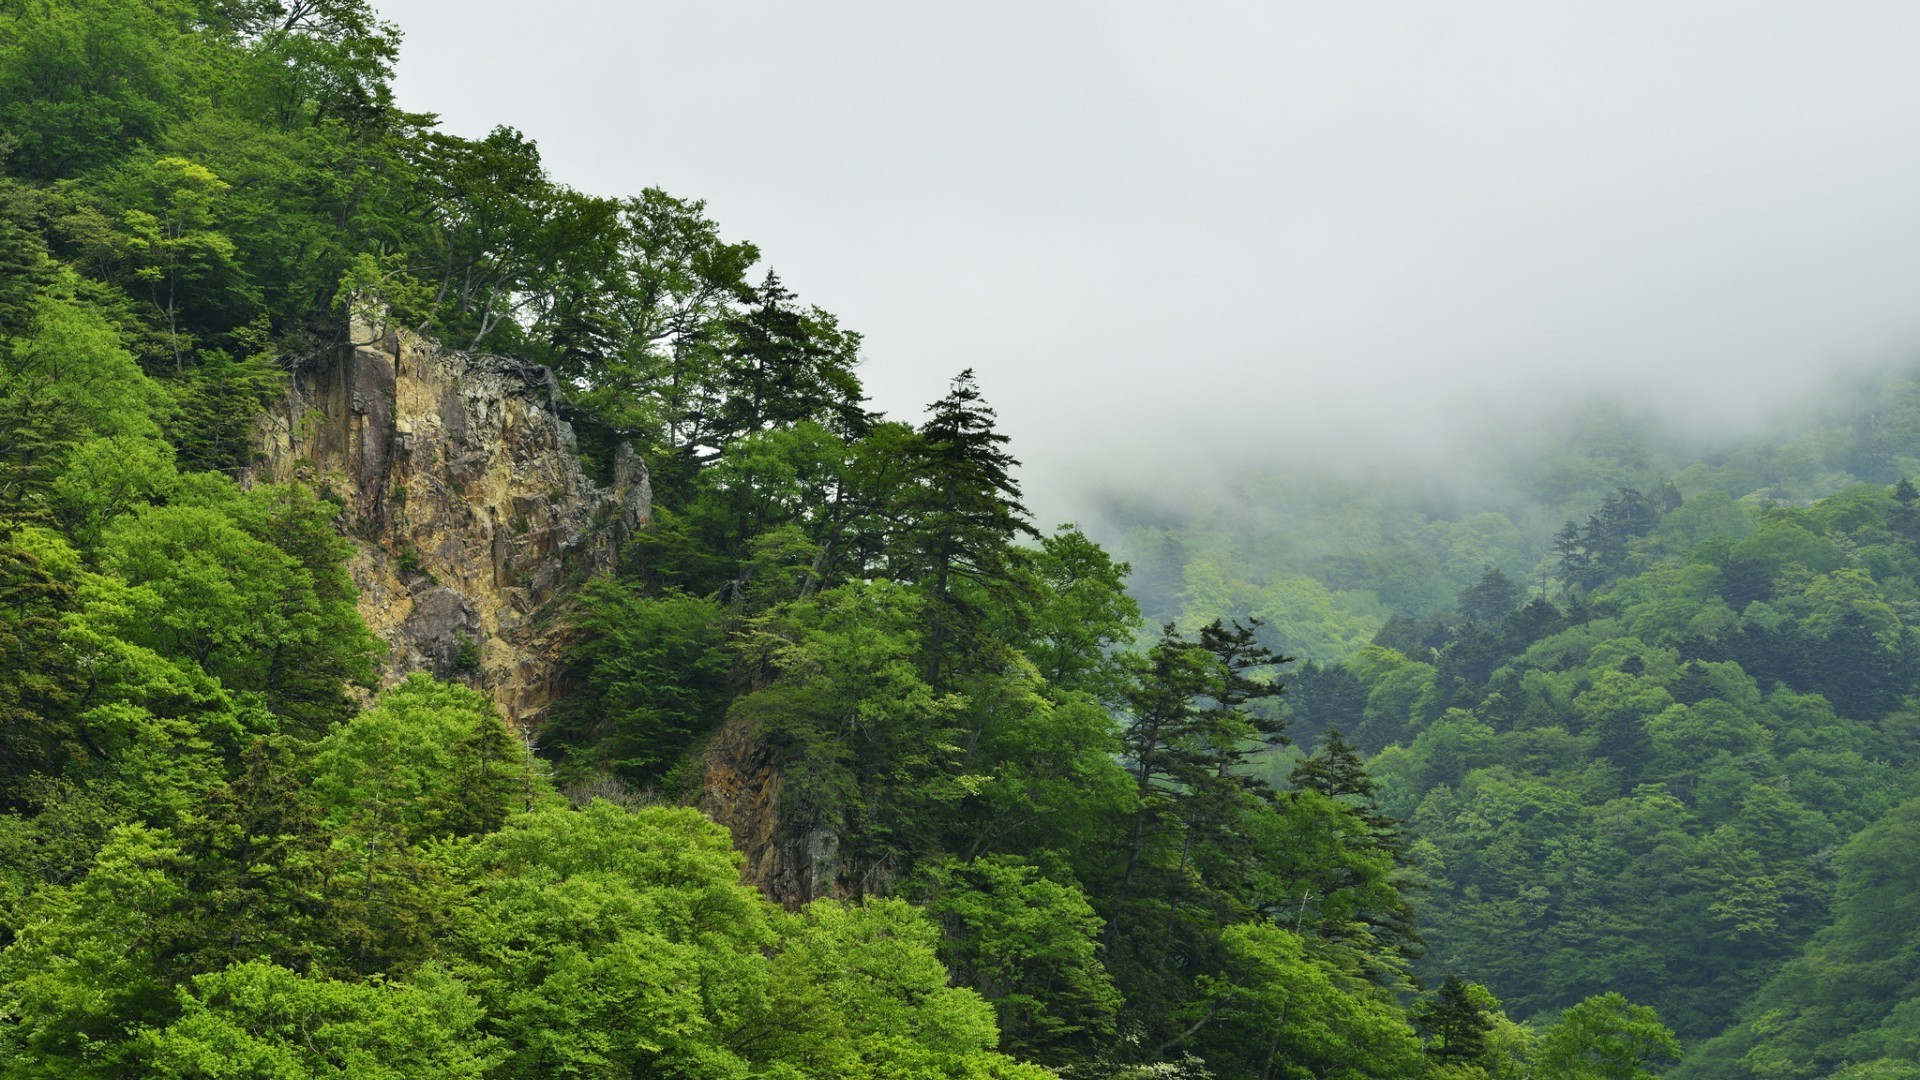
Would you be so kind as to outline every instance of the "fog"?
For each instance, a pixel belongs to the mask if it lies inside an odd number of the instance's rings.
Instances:
[[[1044,521],[1075,512],[1075,491],[1097,484],[1192,484],[1236,468],[1423,456],[1598,388],[1714,432],[1805,396],[1848,366],[1910,355],[1920,340],[1920,133],[1908,114],[1920,95],[1920,6],[1908,4],[1300,3],[714,3],[702,4],[385,0],[381,9],[407,32],[398,85],[403,107],[439,113],[457,135],[510,123],[536,138],[556,179],[601,195],[655,187],[704,200],[728,237],[755,241],[788,285],[866,335],[864,378],[878,408],[915,417],[960,368],[974,368],[1022,459],[1035,509]]]

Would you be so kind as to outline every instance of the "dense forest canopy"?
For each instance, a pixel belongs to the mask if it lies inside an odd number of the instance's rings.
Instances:
[[[1115,500],[1103,519],[1124,562],[1079,528],[1034,521],[988,391],[966,370],[914,421],[867,408],[856,332],[800,298],[688,196],[589,196],[550,177],[525,132],[460,139],[392,98],[400,32],[358,0],[0,0],[0,1057],[1,1076],[1372,1077],[1920,1077],[1907,918],[1920,889],[1910,878],[1920,546],[1920,381],[1891,375],[1828,419],[1698,461],[1603,409],[1573,438],[1529,458],[1500,501],[1280,478],[1247,481],[1233,512]],[[456,349],[512,355],[550,368],[588,472],[605,477],[625,444],[649,462],[654,523],[571,599],[567,692],[539,732],[514,730],[477,687],[416,674],[381,689],[382,643],[360,620],[339,503],[325,490],[253,481],[256,418],[289,377],[346,347],[350,316],[413,326]],[[778,772],[777,833],[813,853],[802,891],[781,906],[745,884],[732,836],[696,811],[705,752],[720,730],[761,747]]]

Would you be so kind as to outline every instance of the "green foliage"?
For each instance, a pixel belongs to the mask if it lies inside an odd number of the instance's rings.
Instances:
[[[1096,956],[1102,923],[1080,889],[1042,877],[1034,867],[1008,857],[990,857],[963,864],[941,864],[928,870],[929,913],[942,924],[941,954],[957,983],[973,988],[996,1006],[1002,1048],[1022,1058],[1058,1066],[1089,1055],[1111,1042],[1121,997]]]
[[[1682,1048],[1650,1007],[1633,1005],[1616,992],[1591,997],[1570,1008],[1541,1034],[1535,1056],[1537,1075],[1558,1080],[1641,1080],[1655,1075],[1646,1067],[1679,1057]]]
[[[1920,383],[1901,375],[1862,381],[1846,404],[1705,463],[1621,408],[1588,408],[1496,466],[1481,495],[1416,470],[1361,485],[1299,475],[1235,478],[1231,503],[1188,513],[1169,500],[1110,500],[1124,562],[1075,528],[1032,530],[1005,437],[969,372],[914,426],[864,409],[857,333],[795,296],[693,201],[652,189],[621,199],[587,196],[550,178],[534,140],[507,127],[467,140],[393,106],[398,34],[362,0],[17,0],[0,11],[0,778],[0,1075],[1034,1075],[995,1046],[1081,1076],[1641,1076],[1678,1051],[1664,1024],[1705,1043],[1682,1068],[1723,1077],[1903,1076],[1920,1056],[1902,956],[1920,665],[1920,495],[1897,474],[1920,465]],[[552,366],[587,466],[604,481],[631,442],[649,460],[655,521],[569,609],[569,691],[541,733],[575,786],[692,797],[704,744],[765,753],[781,787],[764,858],[798,912],[780,912],[745,887],[724,834],[686,809],[562,808],[481,693],[412,678],[360,709],[379,648],[358,617],[335,505],[297,486],[243,486],[257,414],[291,371],[398,323]],[[1481,983],[1528,1017],[1562,1016],[1534,1039]],[[1416,976],[1461,972],[1411,1010]],[[1134,649],[1142,608],[1170,629]],[[1280,653],[1307,656],[1277,700]]]
[[[1494,1024],[1470,991],[1468,984],[1450,972],[1439,988],[1416,1009],[1416,1020],[1428,1036],[1427,1053],[1442,1065],[1471,1062],[1484,1057],[1488,1050],[1487,1037]]]
[[[692,810],[652,807],[633,812],[599,801],[579,812],[550,806],[518,818],[462,855],[463,873],[475,888],[458,916],[456,971],[472,986],[505,1046],[500,1076],[672,1074],[897,1076],[905,1075],[1035,1076],[992,1052],[997,1037],[991,1008],[970,990],[952,988],[934,950],[938,931],[917,911],[896,899],[851,906],[820,900],[795,917],[782,913],[738,881],[739,861],[725,833]]]
[[[137,1053],[146,1076],[183,1078],[261,1078],[362,1077],[398,1080],[413,1077],[482,1078],[498,1060],[497,1040],[478,1030],[484,1014],[462,985],[433,967],[424,968],[407,983],[347,983],[299,973],[257,959],[196,978],[181,993],[181,1014],[164,1028],[143,1031]]]
[[[584,692],[563,702],[548,732],[576,748],[570,767],[579,771],[600,766],[633,783],[656,783],[717,720],[723,709],[731,658],[726,649],[724,609],[712,601],[672,592],[653,598],[622,582],[602,579],[591,583],[580,593],[581,611],[576,623],[587,636],[570,656]]]
[[[854,905],[818,900],[804,909],[775,965],[783,986],[813,985],[832,1011],[825,1019],[838,1025],[821,1031],[837,1046],[832,1058],[812,1059],[831,1066],[836,1076],[951,1076],[1038,1080],[1052,1074],[1047,1070],[1015,1064],[993,1052],[996,1036],[992,1008],[971,990],[951,986],[935,952],[939,931],[920,912],[899,899],[870,899]],[[795,995],[802,1003],[813,995]]]
[[[1204,1006],[1213,1029],[1207,1040],[1207,1061],[1232,1069],[1234,1075],[1289,1078],[1333,1074],[1380,1078],[1418,1076],[1421,1071],[1419,1046],[1413,1030],[1392,998],[1339,966],[1313,954],[1304,938],[1273,926],[1254,923],[1229,927],[1222,938],[1227,960],[1222,973],[1203,977]]]
[[[72,175],[102,164],[159,135],[187,104],[180,63],[191,45],[188,4],[154,4],[121,0],[89,0],[78,4],[33,2],[16,5],[7,13],[6,46],[0,52],[0,127],[15,144],[8,164],[25,175],[45,181]]]
[[[860,882],[874,865],[930,847],[930,811],[967,793],[967,781],[948,767],[961,758],[960,699],[936,693],[922,677],[921,627],[926,602],[916,593],[884,581],[839,587],[792,606],[783,616],[759,627],[746,647],[758,663],[777,676],[768,687],[735,700],[732,715],[754,726],[783,755],[782,815],[798,829],[828,828],[846,837],[840,850],[845,867],[819,866],[814,871]],[[834,883],[829,875],[812,887],[823,891]]]
[[[332,508],[303,491],[262,485],[244,493],[204,477],[166,506],[137,506],[108,525],[99,544],[98,563],[113,576],[91,579],[87,591],[105,615],[102,625],[117,637],[177,661],[194,663],[233,689],[256,692],[290,730],[314,733],[350,712],[343,686],[367,679],[376,646],[352,606],[351,588],[338,564],[344,547],[331,527]]]
[[[1705,1063],[1694,1075],[1793,1078],[1839,1075],[1848,1063],[1881,1062],[1860,1074],[1870,1076],[1893,1071],[1896,1062],[1913,1063],[1920,1054],[1913,1009],[1906,1003],[1914,991],[1906,960],[1912,949],[1912,914],[1918,897],[1909,849],[1920,830],[1920,804],[1908,800],[1848,842],[1836,856],[1838,874],[1831,922],[1810,940],[1803,955],[1788,962],[1747,1004],[1743,1021],[1702,1053],[1706,1063],[1726,1058],[1714,1072]]]
[[[1036,596],[1031,605],[1024,649],[1049,687],[1060,693],[1081,692],[1107,703],[1116,703],[1124,680],[1123,669],[1113,650],[1130,642],[1139,625],[1139,608],[1123,587],[1130,570],[1126,563],[1118,563],[1076,527],[1067,526],[1042,539],[1032,562]]]
[[[524,783],[520,746],[485,695],[458,684],[439,683],[417,672],[383,694],[377,704],[336,729],[316,746],[312,759],[313,789],[330,825],[346,836],[368,831],[416,846],[437,838],[483,834],[497,830],[518,802]]]
[[[21,810],[30,800],[29,777],[60,775],[68,761],[85,752],[81,729],[75,721],[86,689],[85,673],[58,644],[63,615],[75,605],[74,588],[32,551],[0,535],[0,654],[8,659],[0,669],[0,786],[8,809]]]

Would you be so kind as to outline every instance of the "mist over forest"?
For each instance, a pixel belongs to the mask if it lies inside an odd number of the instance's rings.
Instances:
[[[1887,110],[1916,94],[1913,9],[1379,7],[1094,4],[615,6],[345,0],[0,0],[0,1076],[1125,1080],[1920,1080],[1920,259],[1920,154]]]

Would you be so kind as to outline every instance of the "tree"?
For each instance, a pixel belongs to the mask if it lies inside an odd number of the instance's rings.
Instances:
[[[1410,896],[1417,882],[1408,876],[1409,845],[1400,821],[1379,811],[1376,786],[1355,749],[1330,727],[1312,754],[1298,760],[1288,779],[1294,788],[1277,823],[1281,827],[1264,868],[1274,881],[1263,886],[1263,907],[1271,918],[1293,925],[1297,932],[1317,931],[1326,939],[1359,943],[1376,978],[1389,984],[1404,976],[1400,964],[1420,956],[1422,945]],[[1305,917],[1310,910],[1317,918],[1310,924]]]
[[[776,944],[771,906],[739,881],[739,861],[725,832],[690,809],[659,806],[631,811],[599,800],[580,811],[544,805],[475,842],[463,855],[459,872],[471,889],[454,914],[451,970],[473,989],[508,1054],[495,1076],[671,1074],[695,1069],[738,1076],[750,1068],[751,1044],[733,1045],[736,1036],[770,1021],[765,952]]]
[[[1255,700],[1276,695],[1280,688],[1254,675],[1282,660],[1254,642],[1254,627],[1214,623],[1202,628],[1197,640],[1182,637],[1171,623],[1144,656],[1134,659],[1121,744],[1133,795],[1104,888],[1108,964],[1129,1000],[1129,1020],[1147,1031],[1145,1045],[1154,1055],[1184,1042],[1177,1015],[1192,998],[1196,986],[1182,971],[1205,970],[1218,961],[1220,929],[1251,914],[1258,849],[1256,823],[1270,813],[1275,793],[1246,767],[1249,756],[1284,744],[1283,724],[1270,709],[1249,707]]]
[[[1517,605],[1520,591],[1497,566],[1489,566],[1478,581],[1461,592],[1457,605],[1461,616],[1470,622],[1490,627],[1498,625]]]
[[[717,603],[670,590],[651,598],[624,583],[601,578],[583,589],[577,623],[584,634],[569,651],[569,663],[583,691],[560,702],[547,729],[553,743],[567,748],[570,768],[585,770],[603,766],[624,780],[644,784],[657,783],[723,715],[731,657],[725,646],[725,610]]]
[[[598,272],[559,280],[550,304],[543,309],[533,331],[543,337],[546,357],[559,375],[578,389],[577,400],[604,424],[687,456],[713,441],[708,429],[719,364],[719,326],[754,294],[744,275],[760,256],[751,243],[724,241],[701,201],[678,198],[651,187],[620,202],[610,255]]]
[[[168,657],[192,662],[235,691],[257,691],[286,728],[313,735],[352,712],[346,685],[367,682],[378,645],[354,609],[351,583],[340,564],[346,544],[330,526],[334,508],[303,489],[259,485],[244,494],[223,477],[202,475],[182,484],[168,506],[139,505],[111,522],[103,533],[97,559],[113,577],[92,580],[105,621],[115,635]]]
[[[1101,922],[1079,888],[1041,876],[1033,866],[1012,857],[986,857],[967,863],[942,863],[928,870],[926,911],[943,926],[940,952],[957,984],[971,987],[993,1004],[998,1014],[1002,1048],[1022,1059],[1060,1067],[1089,1059],[1112,1040],[1120,996],[1096,955]]]
[[[8,165],[26,175],[45,182],[74,176],[107,163],[152,140],[180,113],[197,66],[184,63],[191,9],[185,4],[140,2],[136,0],[87,0],[81,3],[28,2],[9,9],[7,46],[0,50],[0,126],[16,143]]]
[[[151,439],[161,434],[156,419],[164,404],[159,388],[141,372],[111,324],[96,310],[73,297],[79,283],[70,275],[63,275],[59,286],[40,294],[33,303],[27,333],[0,342],[0,507],[15,507],[50,483],[72,447],[89,438],[125,437]]]
[[[1139,625],[1139,607],[1124,589],[1130,566],[1114,560],[1076,526],[1065,526],[1043,539],[1031,563],[1034,596],[1022,649],[1055,693],[1083,692],[1110,706],[1119,702],[1125,670],[1114,649],[1131,641]]]
[[[553,303],[556,293],[581,274],[592,274],[604,268],[619,207],[609,200],[595,199],[553,184],[546,175],[535,143],[516,130],[502,125],[478,141],[431,133],[408,146],[418,157],[415,166],[431,204],[432,235],[438,263],[434,297],[441,333],[474,350],[505,326],[520,331],[519,318]]]
[[[802,310],[793,303],[793,295],[770,270],[760,285],[749,292],[747,306],[720,322],[724,343],[716,415],[709,426],[710,437],[703,449],[722,455],[734,440],[765,430],[811,420],[847,440],[863,436],[872,419],[859,405],[865,396],[853,370],[858,361],[859,335],[840,329],[835,318],[817,308]]]
[[[1442,1065],[1471,1062],[1485,1053],[1487,1033],[1494,1027],[1493,1023],[1470,993],[1468,984],[1449,971],[1440,988],[1420,1004],[1415,1013],[1416,1022],[1428,1035],[1427,1054]]]
[[[1387,1080],[1420,1075],[1418,1039],[1390,996],[1311,952],[1305,939],[1266,923],[1243,923],[1224,930],[1225,967],[1217,974],[1201,974],[1202,999],[1194,1005],[1209,1064],[1260,1080],[1297,1076],[1346,1076]]]
[[[1681,1046],[1651,1007],[1632,1005],[1619,993],[1604,993],[1587,999],[1569,1008],[1540,1035],[1535,1061],[1539,1076],[1546,1080],[1646,1080],[1654,1075],[1647,1067],[1680,1056]]]
[[[238,776],[208,793],[200,811],[184,820],[177,831],[185,896],[199,917],[184,921],[192,936],[178,946],[189,972],[214,972],[234,963],[261,958],[302,972],[325,953],[334,876],[339,863],[318,811],[292,769],[293,750],[287,741],[262,738],[253,741],[242,756]]]
[[[957,767],[964,753],[959,720],[962,699],[936,692],[920,675],[921,635],[927,600],[887,581],[840,586],[796,603],[761,621],[743,645],[745,674],[765,687],[734,700],[730,717],[753,724],[778,752],[782,771],[781,822],[788,835],[827,840],[809,846],[818,861],[797,870],[803,896],[829,895],[839,884],[859,894],[910,869],[913,858],[931,848],[941,809],[959,801],[977,781],[960,776]]]
[[[238,248],[229,236],[215,228],[221,203],[230,186],[206,166],[175,156],[156,158],[136,184],[137,192],[130,200],[138,205],[123,212],[124,246],[134,261],[133,279],[145,283],[151,304],[165,321],[165,344],[176,372],[183,371],[191,339],[182,326],[183,317],[193,308],[230,309],[248,304],[238,265]],[[242,296],[221,296],[239,289]]]
[[[437,967],[424,968],[406,982],[347,983],[254,960],[197,977],[181,988],[182,1014],[163,1027],[143,1030],[133,1039],[142,1075],[183,1080],[237,1080],[326,1077],[396,1080],[425,1076],[479,1080],[500,1060],[499,1040],[481,1030],[485,1015],[466,988]]]
[[[5,531],[0,531],[0,658],[0,769],[0,808],[18,811],[32,805],[33,778],[58,776],[72,757],[86,753],[75,715],[87,689],[84,672],[59,642],[62,616],[76,605],[76,595],[71,583],[49,569],[43,560]]]
[[[166,832],[131,824],[115,829],[84,879],[72,885],[39,889],[17,917],[18,935],[0,955],[0,979],[14,1022],[0,1026],[0,1061],[10,1068],[31,1065],[73,1076],[106,1078],[134,1071],[125,1034],[142,1026],[164,1024],[180,1011],[172,987],[182,974],[172,962],[186,912],[180,853]]]
[[[991,645],[981,636],[990,597],[1004,601],[1014,556],[1011,545],[1016,536],[1039,537],[1030,523],[1013,470],[1020,464],[1002,448],[1010,439],[994,429],[994,411],[983,402],[971,369],[954,378],[949,394],[929,407],[931,411],[913,443],[913,481],[899,496],[895,513],[902,526],[888,560],[896,577],[917,583],[928,597],[925,678],[937,690],[949,687],[957,658],[981,653]]]

